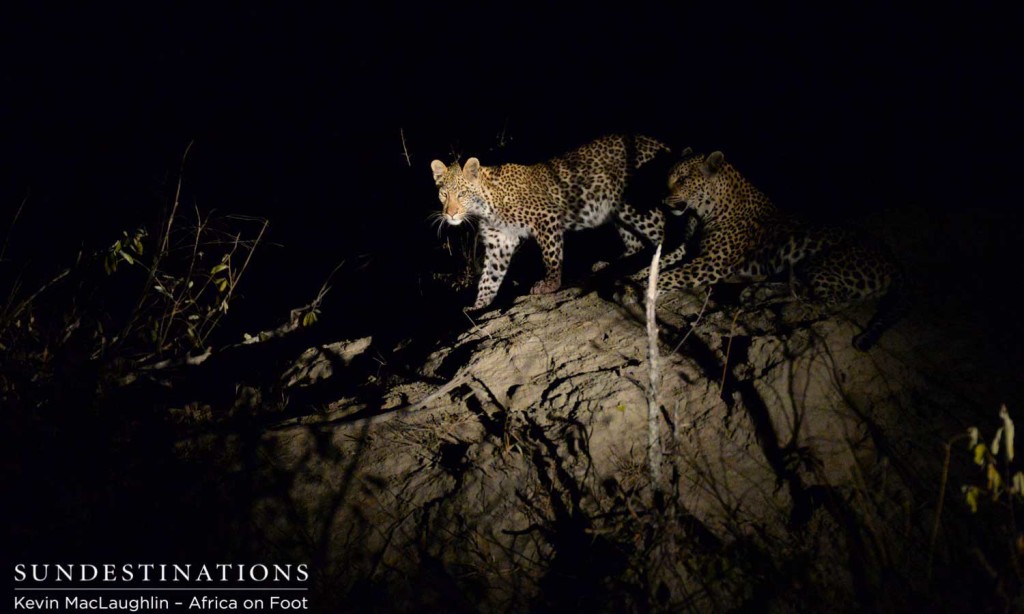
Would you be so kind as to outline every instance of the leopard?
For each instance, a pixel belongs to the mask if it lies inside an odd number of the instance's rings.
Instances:
[[[671,167],[667,180],[668,195],[662,203],[674,214],[693,214],[700,223],[697,256],[658,277],[658,289],[667,291],[709,286],[718,282],[757,282],[787,274],[798,298],[832,310],[840,309],[857,302],[881,297],[868,325],[852,339],[852,346],[865,353],[877,343],[882,334],[905,314],[909,306],[906,275],[902,266],[880,243],[846,226],[813,224],[780,209],[726,160],[721,150],[704,156],[687,150],[686,155]]]
[[[528,165],[513,163],[484,166],[477,157],[446,165],[439,160],[432,160],[431,168],[442,207],[439,215],[443,222],[455,226],[468,222],[475,223],[484,249],[483,270],[478,283],[476,300],[468,310],[480,310],[489,306],[495,298],[508,270],[513,255],[524,240],[533,237],[539,245],[545,270],[545,276],[531,287],[530,294],[553,293],[561,288],[565,235],[567,231],[593,228],[613,222],[625,247],[622,257],[627,257],[663,242],[665,217],[656,200],[651,206],[642,207],[630,201],[627,188],[636,171],[656,158],[670,153],[670,147],[649,136],[620,134],[601,137],[572,151],[544,162]]]

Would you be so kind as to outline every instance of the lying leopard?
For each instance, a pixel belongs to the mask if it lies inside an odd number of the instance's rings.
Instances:
[[[485,167],[473,156],[462,167],[457,163],[447,166],[437,159],[430,165],[442,205],[442,219],[453,226],[475,218],[485,248],[484,265],[476,300],[471,309],[482,309],[492,302],[508,269],[513,254],[524,238],[535,237],[539,244],[546,271],[546,276],[532,287],[531,294],[555,292],[561,287],[564,231],[590,228],[613,221],[625,245],[627,256],[640,251],[646,243],[656,245],[661,242],[664,232],[664,215],[656,206],[644,213],[625,201],[627,184],[634,171],[669,149],[661,143],[645,136],[606,136],[574,151],[546,162],[532,165],[508,164]]]
[[[884,294],[873,317],[863,332],[854,337],[853,346],[862,351],[870,349],[880,337],[907,309],[907,301],[902,270],[885,252],[854,236],[852,231],[841,228],[812,226],[780,212],[769,199],[729,164],[721,151],[705,156],[698,155],[683,159],[671,169],[668,181],[670,193],[664,202],[676,213],[691,211],[699,218],[702,226],[698,256],[678,268],[665,272],[659,279],[659,289],[693,288],[723,281],[759,280],[788,271],[799,282],[810,300],[834,308],[859,300]]]

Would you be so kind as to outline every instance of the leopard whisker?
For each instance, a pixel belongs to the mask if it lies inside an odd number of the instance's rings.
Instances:
[[[442,229],[445,224],[445,221],[443,213],[438,211],[433,211],[427,216],[427,220],[431,226],[435,228],[437,238],[441,238]]]
[[[443,217],[437,216],[434,221],[433,224],[435,227],[437,237],[440,238],[445,224]]]

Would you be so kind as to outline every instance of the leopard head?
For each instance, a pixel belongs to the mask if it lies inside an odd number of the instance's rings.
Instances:
[[[713,217],[715,213],[715,206],[726,187],[722,171],[726,164],[724,155],[720,150],[706,156],[696,155],[686,157],[674,165],[670,171],[668,181],[669,194],[663,202],[677,215],[682,215],[687,209],[692,210],[701,218]]]
[[[434,180],[439,190],[438,197],[442,204],[441,217],[450,225],[460,225],[468,216],[482,213],[483,199],[480,182],[481,168],[479,160],[474,157],[467,160],[462,168],[457,162],[448,167],[438,160],[434,160],[431,164]]]

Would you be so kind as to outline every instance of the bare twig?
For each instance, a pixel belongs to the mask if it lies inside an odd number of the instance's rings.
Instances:
[[[227,312],[227,307],[240,280],[244,274],[269,224],[269,220],[264,219],[259,233],[252,246],[250,247],[243,264],[236,275],[232,269],[228,269],[229,279],[229,285],[220,301],[220,305],[215,311],[215,316],[203,323],[202,329],[202,334],[198,336],[201,343],[205,344],[205,340]]]
[[[286,323],[271,330],[262,331],[255,335],[247,335],[243,344],[249,344],[261,342],[271,338],[281,337],[295,331],[304,326],[303,320],[305,315],[311,313],[316,313],[325,298],[331,289],[330,282],[339,269],[345,264],[345,259],[337,264],[324,281],[317,294],[311,302],[305,305],[291,309]]]
[[[408,166],[412,168],[411,157],[408,151],[406,140],[404,134],[404,129],[400,128],[400,135],[402,143],[402,154],[406,161]]]
[[[490,333],[480,327],[473,318],[469,314],[466,309],[462,309],[464,314],[470,322],[472,326],[473,332],[483,331],[485,336],[491,339],[493,339]]]
[[[244,262],[236,277],[232,281],[232,283],[229,287],[223,300],[226,302],[230,299],[237,285],[238,281],[242,276],[247,268],[255,251],[261,240],[269,224],[269,220],[264,220],[259,233],[248,253]]]
[[[345,264],[345,260],[342,260],[335,266],[325,279],[313,301],[307,307],[311,309],[315,309],[318,308],[331,289],[330,283],[337,272]]]
[[[941,515],[943,510],[945,493],[947,488],[951,450],[954,443],[969,436],[966,434],[960,434],[947,441],[945,445],[945,455],[940,487],[940,492],[934,519],[932,531],[930,539],[927,567],[927,577],[930,582],[932,574],[932,568],[934,551],[940,526]]]
[[[180,197],[185,163],[189,152],[195,141],[190,141],[182,157],[179,173],[176,186],[176,190],[171,212],[168,218],[160,253],[166,253],[169,245],[170,235],[176,212],[180,202]]]
[[[15,213],[9,226],[7,234],[5,237],[3,245],[0,249],[0,262],[4,261],[4,258],[8,244],[14,228],[18,221],[25,205],[29,198],[29,194],[26,194]]]
[[[508,118],[506,118],[503,125],[501,132],[498,134],[497,143],[498,148],[503,148],[507,146],[512,139],[507,133],[508,131]]]
[[[742,312],[741,308],[736,311],[730,327],[729,340],[726,348],[725,359],[723,366],[722,376],[720,382],[720,392],[724,391],[724,385],[727,375],[730,356],[732,343],[735,335],[735,326],[739,316]]]
[[[156,282],[156,277],[161,261],[169,249],[170,233],[179,204],[183,179],[184,169],[188,154],[194,142],[190,141],[183,154],[178,177],[175,194],[170,213],[168,217],[160,249],[154,254],[152,263],[146,281],[143,286],[131,315],[126,321],[118,338],[123,341],[128,338],[128,334],[137,320],[151,289]],[[157,349],[162,352],[162,347]]]
[[[157,348],[158,352],[162,352],[169,334],[180,310],[182,303],[186,301],[186,297],[193,283],[193,277],[196,263],[199,259],[199,248],[202,235],[206,226],[197,205],[195,209],[196,217],[196,230],[188,272],[180,285],[176,296],[172,298],[168,313],[165,309],[164,315],[160,321],[160,334]],[[165,245],[167,240],[165,236]],[[202,287],[199,292],[202,293]]]
[[[658,332],[656,320],[656,305],[658,294],[658,270],[662,246],[659,244],[653,257],[649,272],[646,306],[646,324],[648,340],[648,350],[649,380],[647,392],[648,410],[648,457],[652,482],[656,490],[661,490],[661,475],[662,453],[659,428],[659,420],[660,414],[658,401],[659,385],[659,361]]]
[[[673,348],[672,353],[676,353],[693,332],[695,328],[700,322],[708,304],[712,291],[712,287],[709,285],[705,299],[696,319],[691,323],[690,328],[677,345]]]
[[[19,303],[19,304],[10,315],[6,317],[8,321],[13,321],[21,315],[28,306],[32,304],[37,297],[61,280],[70,274],[71,268],[65,269],[38,289],[31,295]]]
[[[195,238],[193,243],[192,254],[188,271],[184,280],[187,287],[188,282],[192,281],[196,263],[199,258],[199,247],[203,232],[207,224],[203,219],[197,204],[195,207],[196,223],[196,227]]]

